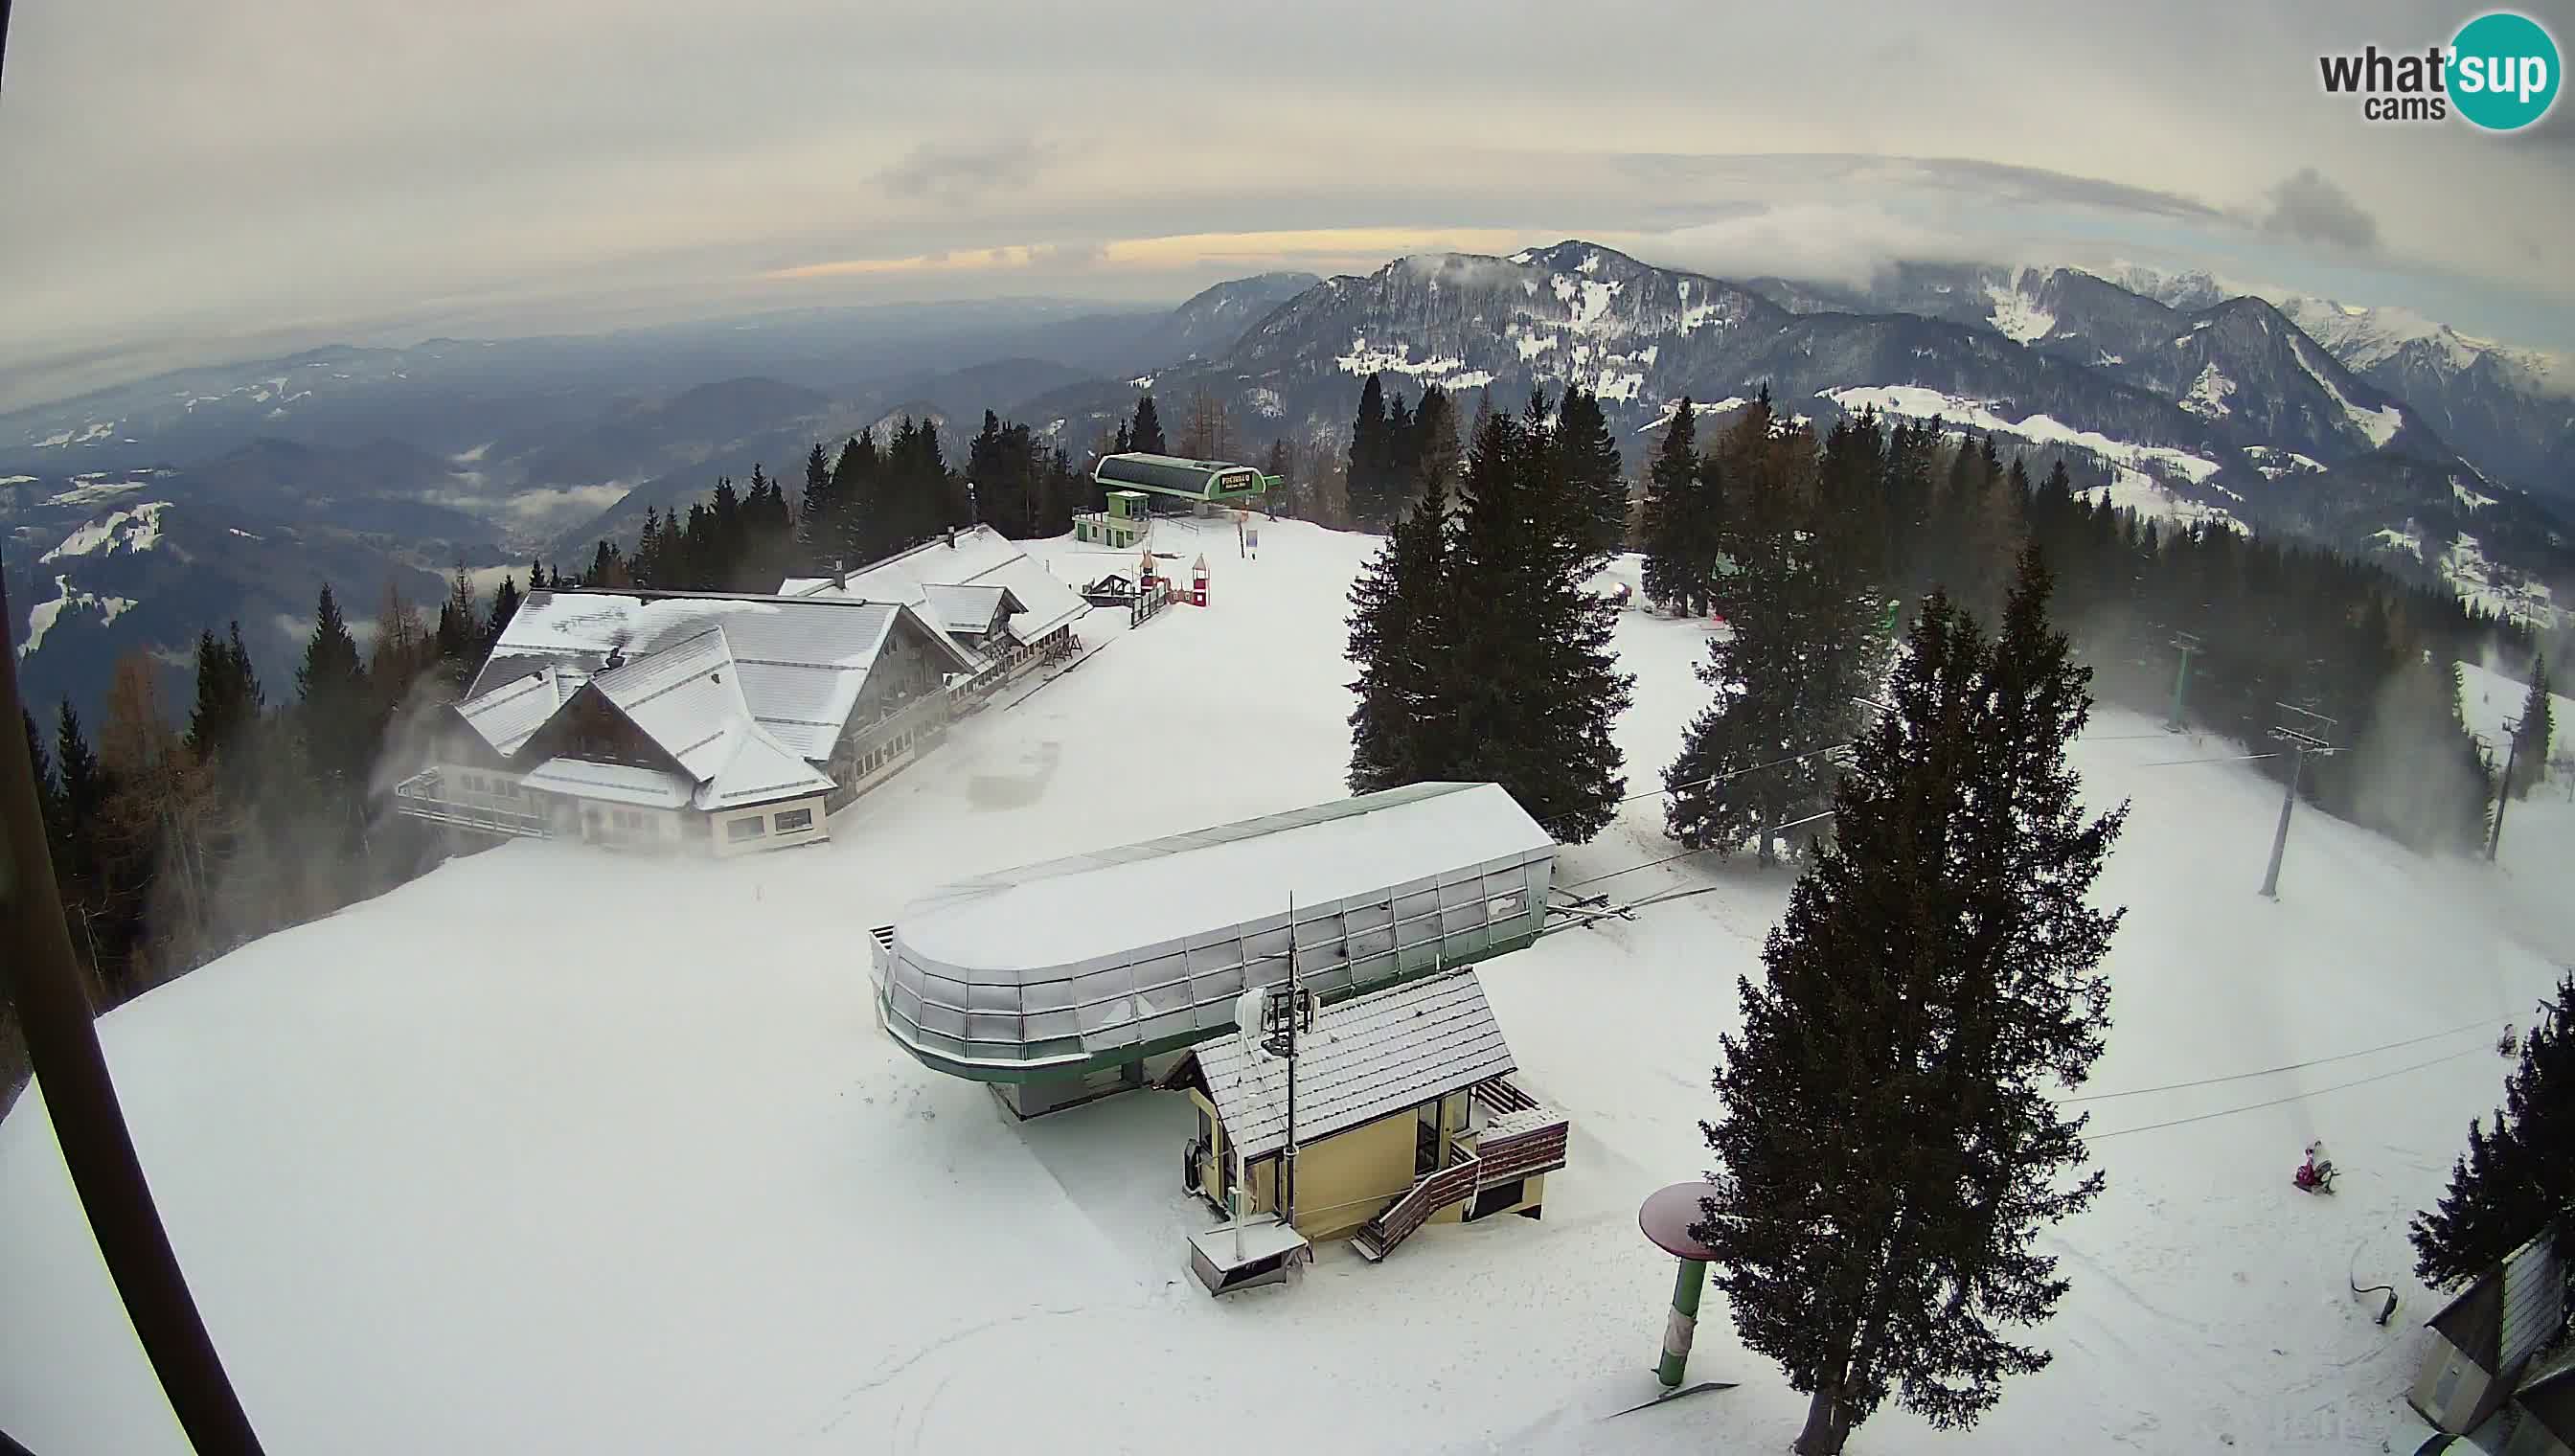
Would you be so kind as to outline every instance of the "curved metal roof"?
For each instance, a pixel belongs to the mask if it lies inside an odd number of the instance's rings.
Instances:
[[[950,885],[910,904],[884,934],[877,975],[889,1029],[927,1063],[964,1075],[1011,1080],[1124,1061],[1219,1034],[1233,1025],[1234,1000],[1246,987],[1284,979],[1291,933],[1304,983],[1328,1000],[1525,944],[1541,924],[1555,843],[1501,787],[1487,783],[1426,783],[1005,871]]]

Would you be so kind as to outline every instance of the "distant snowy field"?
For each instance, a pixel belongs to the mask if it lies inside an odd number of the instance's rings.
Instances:
[[[1649,1394],[1673,1268],[1635,1229],[1642,1195],[1703,1169],[1708,1071],[1789,877],[1692,859],[1610,881],[1621,900],[1684,884],[1719,888],[1492,961],[1484,978],[1530,1089],[1573,1116],[1571,1166],[1550,1178],[1545,1218],[1431,1229],[1374,1267],[1334,1244],[1300,1286],[1209,1299],[1185,1271],[1184,1235],[1214,1219],[1179,1188],[1187,1103],[1141,1092],[1018,1125],[979,1087],[926,1071],[874,1028],[865,937],[919,890],[967,874],[1337,796],[1346,750],[1345,589],[1372,542],[1275,522],[1255,563],[1211,530],[1214,606],[1176,609],[1131,637],[1105,613],[1083,626],[1098,655],[835,817],[831,845],[724,861],[648,861],[552,842],[508,845],[232,955],[107,1017],[107,1051],[180,1255],[271,1454],[1103,1451],[1784,1451],[1804,1410],[1773,1364],[1741,1351],[1711,1290],[1689,1374],[1742,1386],[1602,1422]],[[2116,1021],[2095,1096],[2338,1057],[2304,1069],[2092,1102],[2106,1196],[2047,1243],[2074,1287],[2038,1340],[2058,1354],[1973,1432],[1941,1434],[1890,1408],[1858,1433],[1859,1452],[2409,1452],[2425,1431],[2403,1402],[2434,1302],[2406,1276],[2405,1218],[2435,1195],[2470,1118],[2492,1109],[2506,1065],[2491,1045],[2575,956],[2575,907],[2562,892],[2575,817],[2555,785],[2512,811],[2502,866],[2427,861],[2316,812],[2298,814],[2277,904],[2256,895],[2279,793],[2240,764],[2152,765],[2243,750],[2105,711],[2077,754],[2093,801],[2135,803],[2101,891],[2132,908],[2112,954]],[[0,1127],[0,1428],[45,1456],[184,1452],[80,1218],[37,1090]],[[1629,613],[1618,635],[1637,701],[1619,728],[1633,792],[1650,787],[1706,693],[1691,677],[1705,629]],[[1662,856],[1658,800],[1640,800],[1598,841],[1561,856],[1565,882]],[[2345,1171],[2331,1199],[2293,1192],[2288,1173],[2316,1135]],[[2394,1278],[2407,1300],[2392,1330],[2344,1287],[2355,1258],[2364,1284]],[[1132,559],[1053,544],[1059,576],[1087,581]]]

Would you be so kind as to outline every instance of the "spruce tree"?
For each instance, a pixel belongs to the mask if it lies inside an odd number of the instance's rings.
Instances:
[[[1380,530],[1389,513],[1391,485],[1385,478],[1392,451],[1381,375],[1372,372],[1364,381],[1350,433],[1346,459],[1346,490],[1351,513],[1361,530]]]
[[[2512,794],[2517,799],[2525,798],[2545,776],[2548,755],[2554,742],[2553,706],[2545,656],[2536,659],[2514,736]]]
[[[2083,1115],[2066,1116],[2054,1089],[2080,1086],[2103,1046],[2109,985],[2097,969],[2122,914],[2084,903],[2126,811],[2086,819],[2064,752],[2089,716],[2088,676],[2045,620],[2051,583],[2028,556],[1992,643],[1938,593],[1924,603],[1890,687],[1891,706],[1862,737],[1834,794],[1837,833],[1807,867],[1765,944],[1763,981],[1742,980],[1743,1030],[1722,1038],[1720,1119],[1702,1126],[1716,1160],[1700,1226],[1744,1344],[1779,1361],[1811,1406],[1795,1451],[1830,1454],[1890,1396],[1940,1429],[1970,1427],[1997,1400],[2002,1379],[2044,1368],[2051,1356],[2009,1336],[2046,1318],[2069,1285],[2032,1245],[2043,1229],[2087,1205],[2104,1185],[2099,1171],[2084,1172]]]
[[[1643,592],[1649,602],[1676,604],[1687,615],[1702,616],[1707,611],[1709,582],[1714,570],[1719,507],[1713,473],[1703,468],[1696,445],[1693,402],[1683,396],[1648,468],[1641,546]]]
[[[2455,1288],[2478,1277],[2557,1219],[2562,1230],[2575,1228],[2575,973],[2560,980],[2549,1014],[2523,1041],[2518,1067],[2506,1080],[2504,1106],[2495,1111],[2490,1132],[2477,1120],[2469,1124],[2467,1152],[2456,1161],[2449,1187],[2435,1209],[2419,1213],[2410,1227],[2419,1277],[2436,1287]]]
[[[1445,499],[1455,484],[1461,452],[1457,414],[1453,397],[1435,384],[1426,388],[1412,419],[1412,477],[1395,484],[1398,491],[1410,493],[1436,491]]]
[[[1359,700],[1348,718],[1353,736],[1347,783],[1352,793],[1366,793],[1438,776],[1454,754],[1453,715],[1448,706],[1453,689],[1446,676],[1457,627],[1449,611],[1447,576],[1452,535],[1444,494],[1433,486],[1398,525],[1352,585],[1347,657],[1360,671],[1349,687]]]
[[[496,592],[489,620],[486,626],[484,648],[486,656],[497,646],[524,599],[513,578],[505,574],[502,584]]]
[[[1140,397],[1135,413],[1133,426],[1130,435],[1130,449],[1135,453],[1162,455],[1170,453],[1153,395],[1149,392]]]
[[[1714,581],[1715,604],[1728,622],[1697,674],[1714,692],[1713,702],[1688,728],[1678,757],[1664,770],[1666,830],[1688,847],[1729,854],[1749,839],[1763,864],[1814,840],[1832,776],[1829,752],[1854,736],[1882,660],[1875,589],[1862,573],[1849,528],[1804,479],[1813,456],[1803,432],[1776,432],[1759,407],[1728,437],[1724,452],[1737,471],[1723,538],[1728,568]]]
[[[796,540],[804,566],[810,571],[829,572],[832,568],[832,539],[836,513],[832,471],[822,444],[818,441],[812,447],[806,462],[806,479],[797,510]]]
[[[260,710],[260,689],[235,621],[228,641],[208,631],[201,634],[196,653],[195,703],[190,714],[186,744],[200,761],[210,763],[229,757],[250,731]]]
[[[1560,404],[1554,434],[1568,484],[1585,505],[1589,527],[1588,543],[1593,551],[1603,558],[1624,549],[1629,502],[1623,463],[1596,396],[1578,387],[1568,388]]]
[[[1584,589],[1590,569],[1583,512],[1548,438],[1535,400],[1523,418],[1491,415],[1470,451],[1463,485],[1465,504],[1450,559],[1447,598],[1452,617],[1443,719],[1458,734],[1437,776],[1499,782],[1548,831],[1566,843],[1587,842],[1613,819],[1625,785],[1610,726],[1631,700],[1633,678],[1618,672],[1611,642],[1617,610]]]
[[[374,757],[378,728],[361,656],[328,583],[319,590],[316,624],[297,675],[305,735],[326,794],[352,813],[368,787],[367,773]]]

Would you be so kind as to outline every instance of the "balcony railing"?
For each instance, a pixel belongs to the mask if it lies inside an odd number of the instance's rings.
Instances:
[[[470,795],[447,788],[442,770],[431,767],[398,782],[394,794],[396,811],[413,817],[499,835],[521,837],[549,837],[550,831],[543,816],[533,811],[505,807],[480,794]]]

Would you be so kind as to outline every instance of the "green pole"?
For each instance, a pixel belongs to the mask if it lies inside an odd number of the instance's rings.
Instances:
[[[2180,660],[2167,727],[2176,730],[2183,727],[2185,694],[2193,647],[2185,645],[2180,648]]]
[[[1665,1388],[1677,1387],[1681,1382],[1694,1330],[1706,1265],[1705,1260],[1681,1259],[1673,1295],[1671,1315],[1667,1325],[1657,1377]]]

